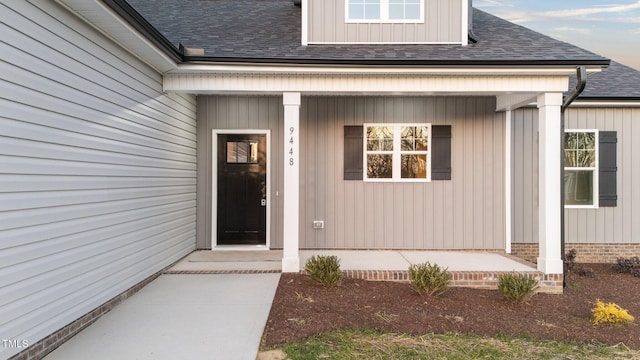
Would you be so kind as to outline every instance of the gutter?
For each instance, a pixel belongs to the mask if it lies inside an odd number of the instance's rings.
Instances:
[[[583,66],[604,67],[609,66],[609,60],[597,60],[593,59],[577,60],[472,60],[465,59],[463,60],[449,59],[442,60],[424,59],[409,59],[405,60],[399,59],[342,59],[328,58],[324,59],[318,58],[260,58],[236,57],[193,56],[185,54],[183,58],[183,64],[233,63],[242,64],[251,63],[249,64],[313,65],[344,65],[367,66],[394,66],[398,67],[407,66],[436,66],[459,67],[481,66],[492,67],[503,67],[507,66],[518,67],[524,66],[531,67],[566,66]]]
[[[565,197],[564,178],[565,174],[564,167],[564,153],[565,149],[564,145],[565,127],[565,111],[571,104],[585,89],[587,80],[587,75],[585,66],[579,66],[577,69],[577,82],[575,88],[565,96],[561,109],[561,144],[560,148],[561,162],[561,214],[560,220],[561,234],[560,242],[561,244],[561,258],[563,262],[563,288],[566,288],[566,266],[565,243]]]

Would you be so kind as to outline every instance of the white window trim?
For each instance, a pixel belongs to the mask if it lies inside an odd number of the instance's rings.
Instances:
[[[564,166],[564,170],[588,170],[594,172],[593,181],[593,205],[565,205],[565,209],[599,209],[599,129],[565,129],[565,133],[578,133],[580,132],[585,133],[590,132],[595,134],[595,167],[572,167]],[[564,160],[564,153],[563,155],[563,162]],[[561,140],[564,141],[564,138]],[[563,185],[564,187],[564,180]]]
[[[389,19],[389,0],[380,0],[380,19],[351,19],[349,15],[349,0],[344,0],[345,8],[345,22],[348,23],[417,23],[424,23],[425,12],[424,7],[425,0],[420,0],[420,15],[419,19]]]
[[[431,182],[431,171],[432,135],[432,125],[429,123],[364,123],[363,128],[363,181],[368,182],[405,182],[409,183],[422,182]],[[368,178],[367,163],[367,154],[388,153],[390,151],[367,151],[367,127],[393,127],[393,141],[392,162],[393,166],[392,173],[392,178]],[[414,126],[428,127],[428,149],[425,151],[401,152],[401,133],[400,129],[403,127],[416,127]],[[425,179],[407,178],[401,178],[401,157],[402,153],[416,153],[418,154],[426,152],[427,158],[427,175]]]

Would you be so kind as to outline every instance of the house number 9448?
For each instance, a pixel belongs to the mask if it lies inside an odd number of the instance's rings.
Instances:
[[[293,166],[295,164],[295,160],[293,147],[294,141],[294,135],[295,129],[294,127],[290,127],[289,131],[290,135],[289,143],[290,145],[290,149],[288,153],[289,155],[288,163],[289,161],[289,166]]]

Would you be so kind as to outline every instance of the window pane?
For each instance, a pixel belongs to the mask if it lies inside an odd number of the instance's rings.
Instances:
[[[416,5],[407,5],[405,8],[405,19],[410,20],[416,20],[420,19],[420,5],[418,4]]]
[[[575,150],[565,150],[565,167],[577,167],[577,151]]]
[[[352,3],[349,7],[349,18],[355,20],[365,19],[364,18],[364,5],[358,4],[359,5],[353,4]]]
[[[427,154],[420,154],[418,155],[401,155],[401,178],[418,178],[427,179]]]
[[[367,178],[392,178],[392,154],[368,154],[367,157]]]
[[[578,150],[577,153],[577,167],[594,167],[596,166],[595,161],[595,150]]]
[[[380,5],[378,4],[367,4],[365,8],[365,19],[376,20],[376,19],[380,19]]]
[[[349,18],[356,20],[370,19],[374,20],[380,18],[380,0],[349,0]]]
[[[565,194],[565,205],[594,205],[593,196],[593,183],[594,171],[570,170],[566,170],[564,178]]]
[[[367,127],[367,151],[393,151],[393,127]]]
[[[419,126],[420,127],[403,127],[401,131],[401,151],[424,151],[428,150],[428,128]]]
[[[389,0],[389,19],[420,19],[420,0]]]
[[[581,149],[595,149],[595,133],[589,132],[585,132],[583,133],[578,133],[578,148]]]
[[[596,167],[596,155],[595,151],[596,143],[596,136],[595,132],[569,132],[565,134],[565,167]]]
[[[390,4],[389,7],[389,19],[404,19],[404,5],[398,4]]]
[[[258,163],[258,141],[242,142],[235,142],[231,141],[227,143],[227,163],[237,163],[241,164]]]
[[[416,131],[416,127],[403,127],[401,130],[401,151],[415,151]]]
[[[227,142],[227,163],[236,163],[237,161],[237,143],[235,142]]]
[[[573,132],[567,132],[569,133],[565,133],[565,149],[577,149],[577,133]]]

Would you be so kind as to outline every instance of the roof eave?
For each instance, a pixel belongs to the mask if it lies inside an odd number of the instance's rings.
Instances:
[[[182,62],[183,57],[179,50],[163,35],[153,26],[125,0],[102,0],[103,3],[110,8],[132,27],[141,34],[173,60],[177,63]]]

